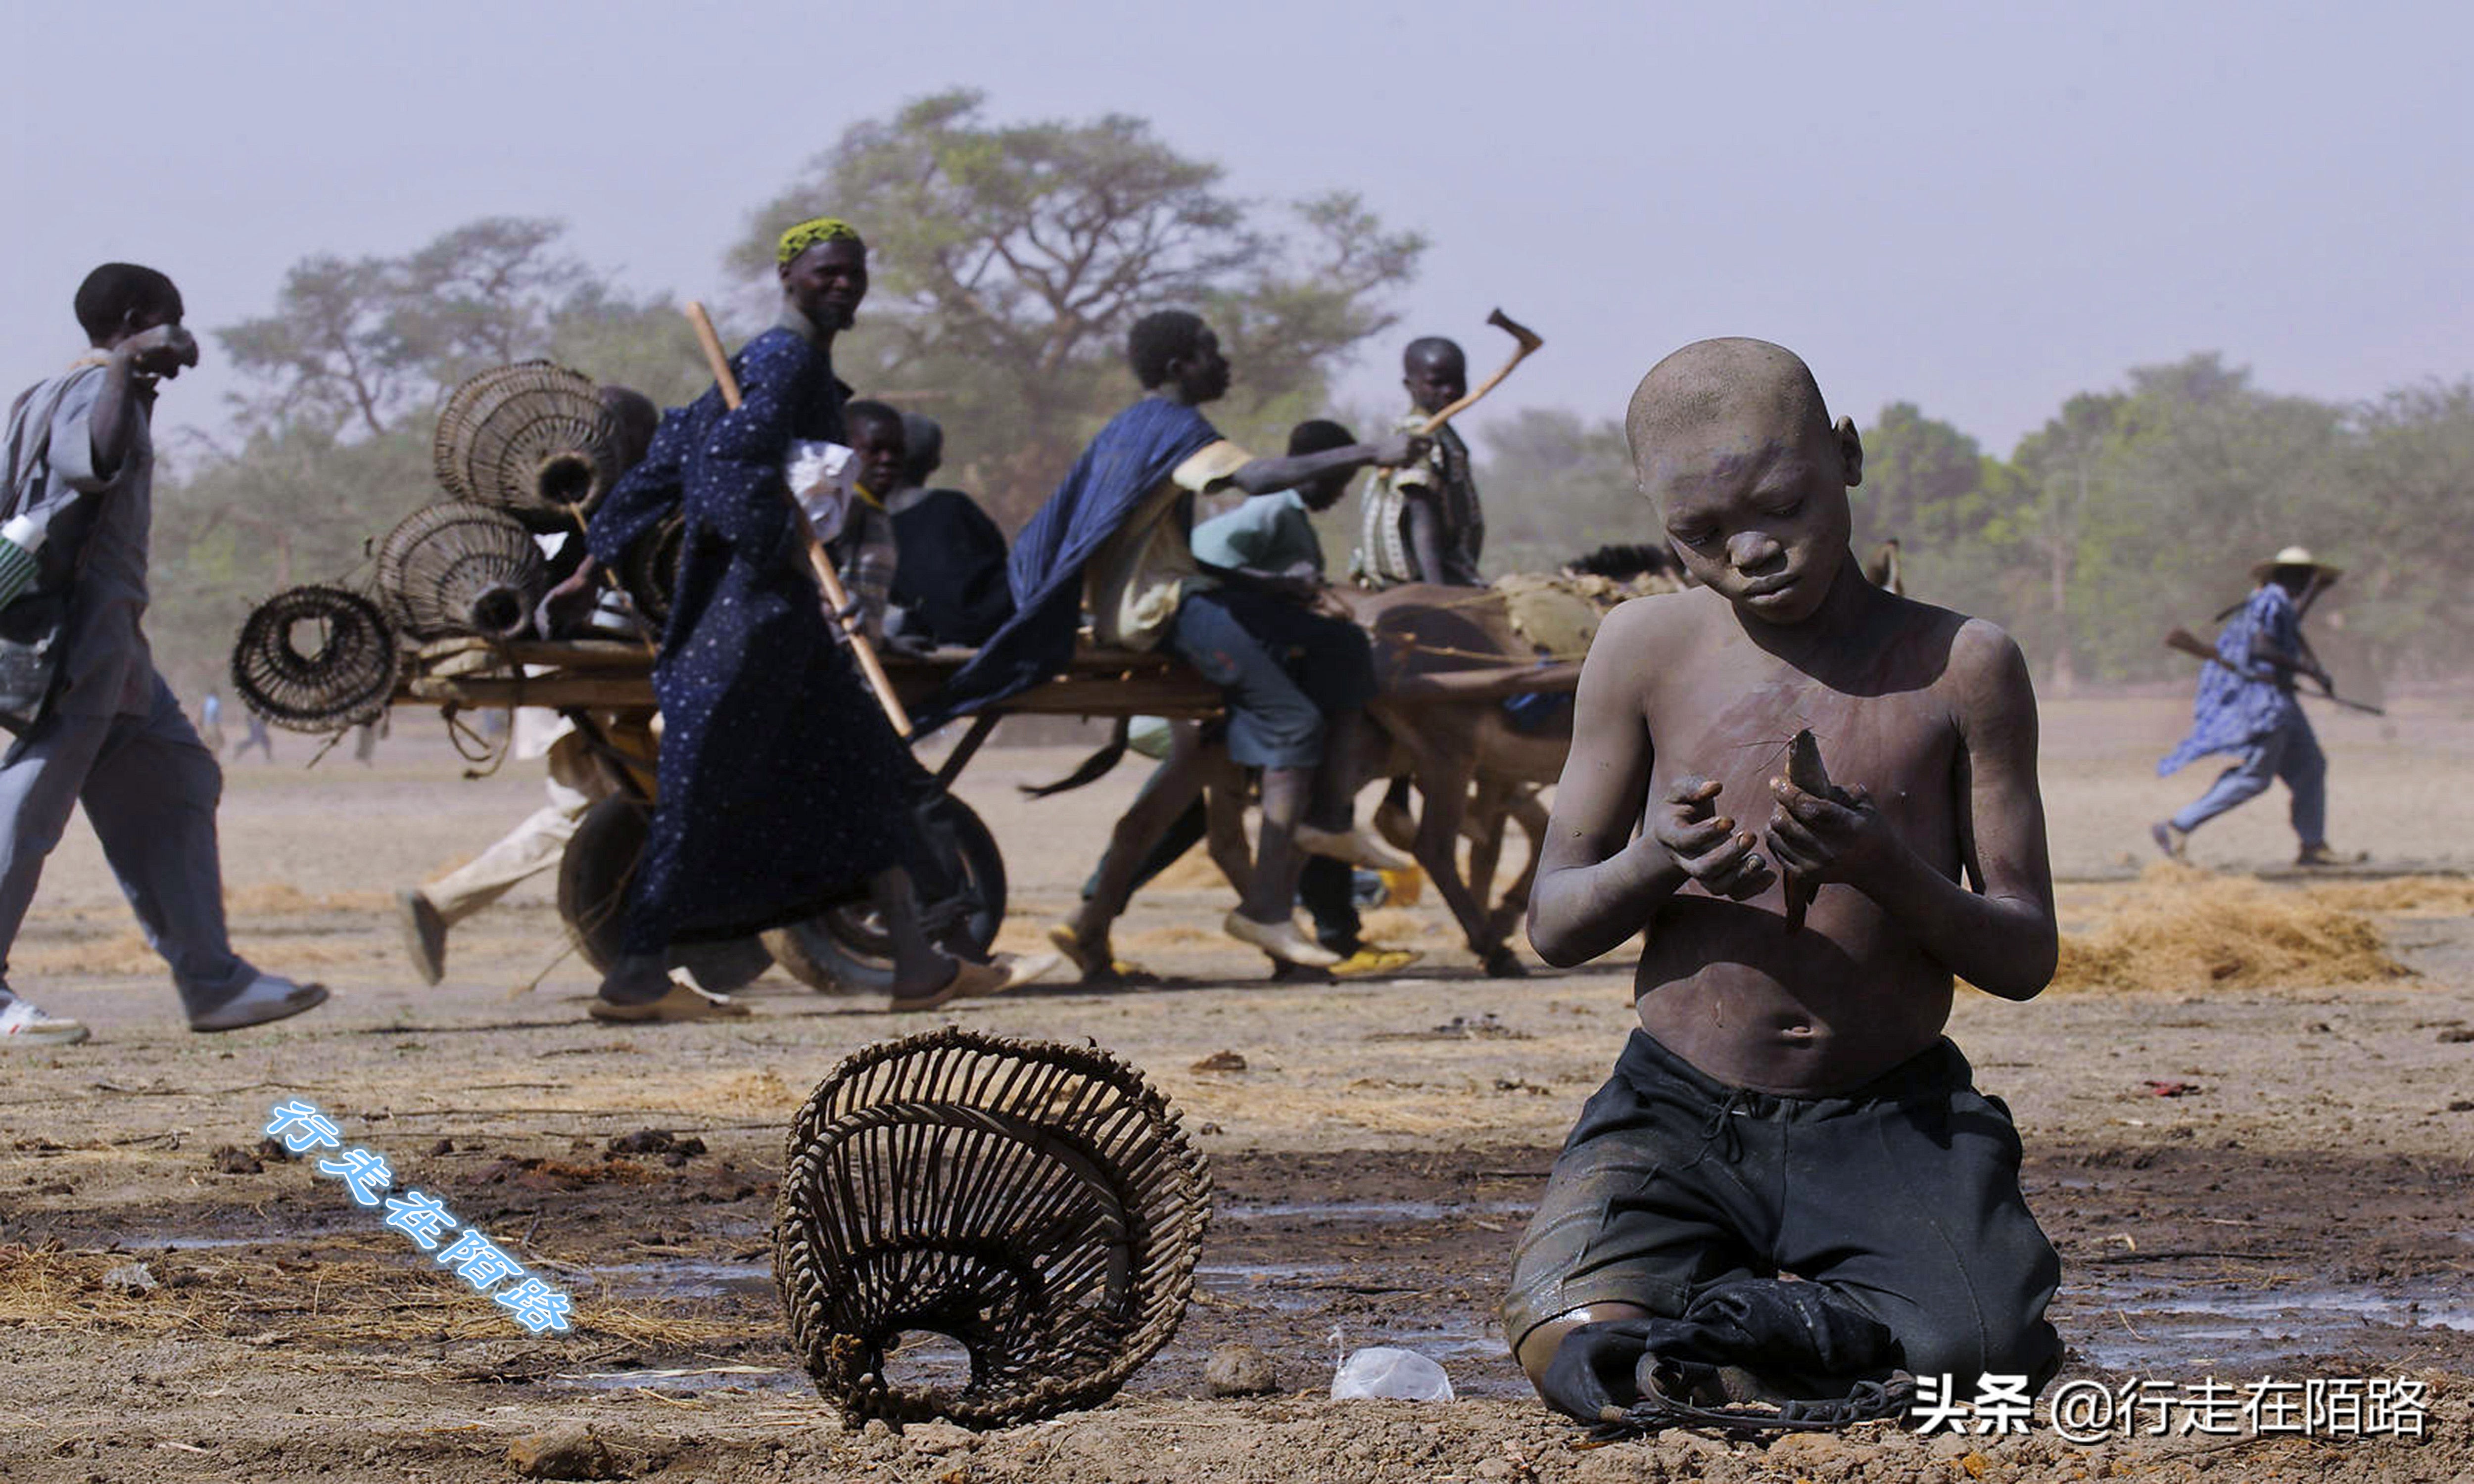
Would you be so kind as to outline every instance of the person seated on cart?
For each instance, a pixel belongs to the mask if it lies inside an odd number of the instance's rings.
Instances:
[[[397,900],[405,949],[424,984],[434,986],[443,980],[449,933],[455,924],[495,903],[520,883],[556,866],[591,806],[614,791],[610,776],[583,738],[560,713],[542,707],[520,707],[514,715],[511,753],[518,760],[543,759],[546,770],[545,804],[469,862],[398,894]],[[596,390],[615,430],[614,451],[621,477],[643,458],[660,420],[660,409],[640,391],[606,384]],[[583,575],[570,590],[585,591],[592,581],[592,559],[582,551],[581,533],[540,538],[554,567],[570,565]],[[543,637],[562,637],[548,626],[549,609],[544,609]]]
[[[899,561],[893,577],[886,631],[893,641],[906,647],[976,646],[986,641],[1014,611],[1007,581],[1007,545],[1001,531],[968,493],[955,489],[926,487],[942,464],[943,430],[936,420],[914,413],[903,413],[905,462],[900,483],[884,500],[892,521]]]
[[[906,458],[906,430],[901,415],[884,402],[854,399],[842,409],[859,469],[858,486],[845,506],[839,530],[825,543],[853,607],[842,616],[880,645],[886,637],[891,593],[898,573],[899,554],[896,529],[885,503],[886,494],[900,482]]]
[[[674,504],[687,517],[672,610],[652,676],[664,724],[650,832],[624,902],[621,954],[605,974],[592,1015],[616,1021],[691,1019],[746,1013],[727,999],[671,980],[664,958],[674,942],[738,936],[804,919],[862,892],[875,902],[895,947],[894,1009],[923,1009],[1008,984],[1007,967],[958,960],[934,945],[923,932],[908,870],[922,846],[911,806],[920,773],[833,633],[803,557],[807,529],[787,496],[785,463],[794,438],[849,443],[843,412],[849,392],[833,374],[832,342],[852,321],[868,286],[865,245],[847,223],[824,217],[793,226],[777,243],[782,315],[733,360],[742,404],[727,409],[718,388],[666,415],[649,452],[595,513],[587,533],[594,557],[608,566]]]
[[[1121,974],[1108,945],[1109,930],[1130,897],[1204,839],[1208,824],[1195,738],[1186,737],[1160,764],[1128,815],[1131,827],[1113,839],[1077,914],[1051,929],[1051,941],[1069,956],[1085,962],[1085,981]],[[1190,542],[1205,572],[1248,580],[1311,610],[1326,581],[1324,553],[1310,515],[1332,509],[1346,493],[1356,470],[1342,467],[1288,490],[1250,496],[1233,509],[1196,525]],[[1395,972],[1417,960],[1416,952],[1368,944],[1362,939],[1354,871],[1346,861],[1317,853],[1302,863],[1298,898],[1314,922],[1316,941],[1342,958],[1326,971],[1274,958],[1274,977],[1363,977]],[[1356,436],[1334,420],[1311,419],[1293,428],[1287,448],[1293,458],[1352,445]],[[1321,706],[1322,679],[1291,660],[1291,678]],[[1180,799],[1185,808],[1164,831],[1147,826]]]
[[[1227,392],[1231,371],[1212,329],[1192,312],[1163,310],[1145,316],[1130,330],[1128,357],[1146,395],[1108,423],[1019,536],[1008,565],[1017,613],[942,690],[928,719],[934,724],[999,702],[1061,671],[1072,654],[1080,596],[1087,589],[1099,644],[1141,652],[1166,646],[1225,690],[1229,711],[1228,752],[1238,763],[1263,769],[1262,815],[1253,877],[1239,908],[1223,921],[1231,936],[1287,962],[1328,968],[1343,958],[1300,933],[1293,920],[1300,849],[1359,864],[1393,867],[1404,859],[1352,824],[1355,744],[1374,681],[1366,640],[1352,624],[1316,614],[1253,584],[1223,580],[1201,570],[1190,544],[1195,496],[1233,484],[1252,495],[1286,490],[1333,471],[1406,464],[1423,452],[1421,442],[1405,435],[1293,457],[1257,460],[1219,434],[1199,408]],[[1293,678],[1292,667],[1318,680],[1311,697]]]

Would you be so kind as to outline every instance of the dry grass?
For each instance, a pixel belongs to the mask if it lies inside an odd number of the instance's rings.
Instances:
[[[2124,990],[2258,989],[2271,986],[2315,987],[2397,978],[2411,972],[2387,953],[2381,929],[2363,909],[2328,898],[2329,885],[2296,890],[2161,862],[2147,868],[2140,880],[2096,912],[2089,929],[2063,937],[2055,990]]]
[[[518,1338],[504,1310],[457,1282],[413,1265],[413,1251],[399,1260],[381,1253],[367,1260],[322,1260],[313,1270],[285,1269],[270,1260],[224,1256],[201,1268],[187,1269],[139,1253],[46,1250],[0,1244],[0,1328],[59,1332],[164,1334],[181,1331],[242,1338],[257,1344],[321,1342],[357,1349],[374,1343],[425,1341],[444,1333],[457,1340]],[[570,1318],[576,1332],[603,1334],[634,1342],[682,1347],[746,1336],[744,1323],[656,1313],[609,1301],[553,1279],[575,1299]],[[146,1261],[161,1286],[140,1294],[106,1288],[103,1280],[112,1268]],[[248,1287],[231,1286],[233,1276],[246,1276]]]
[[[1227,879],[1206,850],[1199,847],[1190,850],[1159,874],[1147,888],[1176,891],[1211,891],[1231,890]]]
[[[2338,909],[2409,918],[2458,917],[2474,915],[2474,879],[2457,876],[2413,875],[2382,880],[2322,882],[2303,888],[2310,898]]]

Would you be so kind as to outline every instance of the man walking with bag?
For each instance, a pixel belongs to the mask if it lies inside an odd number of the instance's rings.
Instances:
[[[3,454],[8,520],[0,528],[0,724],[15,734],[0,764],[0,1052],[86,1040],[84,1024],[47,1015],[9,988],[5,961],[73,805],[81,802],[151,945],[167,961],[193,1030],[221,1032],[281,1018],[323,1003],[327,990],[263,973],[231,952],[225,930],[215,819],[222,774],[156,669],[142,630],[154,463],[149,426],[157,381],[197,364],[197,344],[181,323],[183,303],[170,279],[155,270],[116,262],[94,270],[78,291],[74,306],[94,351],[22,395],[12,410]]]

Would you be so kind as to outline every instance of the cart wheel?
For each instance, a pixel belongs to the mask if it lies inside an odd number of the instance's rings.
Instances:
[[[576,949],[595,969],[606,969],[619,954],[620,926],[618,914],[647,834],[649,806],[626,795],[613,795],[594,803],[586,813],[561,857],[558,890],[558,907]],[[755,981],[772,963],[762,943],[753,937],[678,945],[668,954],[669,967],[688,969],[702,989],[726,993]]]
[[[1007,887],[1004,863],[996,841],[977,815],[956,797],[940,791],[918,807],[917,814],[932,860],[913,874],[924,929],[931,940],[946,950],[976,959],[985,957],[1004,920]],[[762,936],[775,962],[801,982],[822,993],[883,993],[890,989],[893,973],[891,945],[879,914],[865,901],[837,907]]]

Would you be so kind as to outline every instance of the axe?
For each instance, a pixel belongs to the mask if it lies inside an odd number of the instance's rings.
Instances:
[[[913,727],[871,642],[861,629],[846,626],[840,615],[849,607],[849,597],[829,556],[785,486],[786,496],[790,498],[810,566],[823,589],[830,609],[828,618],[848,641],[866,679],[898,736],[909,739]],[[741,394],[715,327],[701,301],[691,300],[685,309],[713,370],[726,406],[735,410],[741,404]]]
[[[1534,332],[1509,318],[1498,306],[1489,316],[1487,323],[1511,334],[1517,343],[1517,349],[1507,363],[1474,389],[1431,416],[1413,435],[1430,438],[1454,417],[1475,403],[1505,379],[1523,359],[1542,346],[1542,339]]]
[[[2175,627],[2165,636],[2165,644],[2169,648],[2206,661],[2220,661],[2216,650],[2184,627]],[[2322,693],[2325,698],[2340,706],[2367,714],[2385,716],[2384,708],[2339,696],[2330,690]]]

